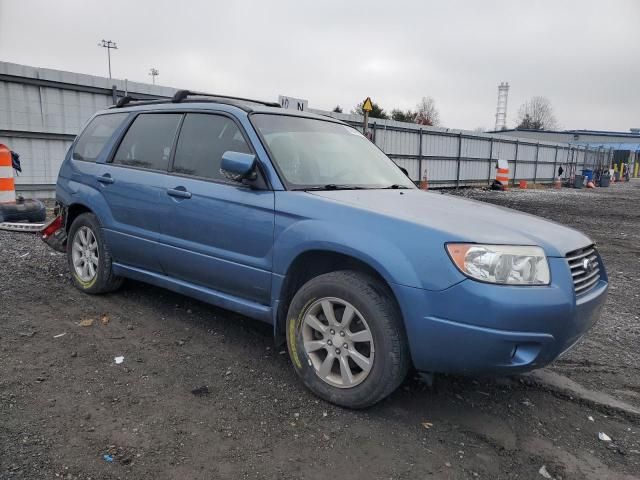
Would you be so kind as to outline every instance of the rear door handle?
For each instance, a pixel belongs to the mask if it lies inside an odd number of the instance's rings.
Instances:
[[[97,181],[104,184],[113,184],[115,180],[111,177],[111,175],[107,173],[101,176],[97,177]]]
[[[173,197],[186,199],[190,199],[192,196],[191,192],[186,191],[183,187],[177,187],[174,189],[168,189],[167,192],[168,195]]]

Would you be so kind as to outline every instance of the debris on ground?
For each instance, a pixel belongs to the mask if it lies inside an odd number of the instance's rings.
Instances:
[[[84,319],[80,321],[79,325],[82,327],[89,327],[93,325],[94,321],[94,319],[90,319]]]
[[[553,478],[549,473],[547,470],[545,465],[542,465],[538,472],[541,476],[547,479],[551,479]]]
[[[108,454],[104,454],[103,457],[104,460],[108,462],[113,462],[113,456]]]
[[[210,393],[208,387],[206,386],[202,386],[192,390],[191,393],[196,396],[205,396],[209,394]]]
[[[101,320],[102,325],[107,325],[109,323],[110,319],[108,315],[107,314],[103,314],[105,315],[102,315]]]
[[[124,356],[116,356],[114,359],[114,360],[116,364],[120,364],[123,363],[124,359]]]
[[[599,432],[598,435],[599,440],[606,442],[610,442],[613,440],[607,434],[603,432]]]
[[[422,422],[421,426],[422,425],[425,429],[430,429],[433,425],[433,423],[429,422]]]

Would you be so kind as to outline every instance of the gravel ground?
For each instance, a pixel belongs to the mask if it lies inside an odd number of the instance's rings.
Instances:
[[[203,478],[357,479],[472,478],[569,479],[636,478],[640,471],[640,420],[588,405],[531,384],[525,378],[497,379],[438,377],[432,388],[412,377],[391,397],[367,411],[348,411],[320,401],[301,387],[282,348],[274,347],[269,328],[260,323],[154,287],[130,281],[115,294],[89,298],[72,287],[64,257],[53,252],[34,236],[0,232],[0,479],[80,478],[84,479],[149,478]],[[582,229],[597,241],[611,276],[611,293],[601,321],[575,349],[549,367],[590,388],[602,391],[636,405],[640,404],[639,320],[640,181],[595,191],[551,190],[496,192],[461,190],[458,194],[534,213]],[[613,442],[598,441],[598,432],[605,432]],[[114,361],[115,356],[125,356],[121,365]]]

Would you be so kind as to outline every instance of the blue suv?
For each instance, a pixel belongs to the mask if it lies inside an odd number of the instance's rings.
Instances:
[[[62,164],[57,185],[58,216],[42,233],[47,242],[65,251],[75,287],[89,294],[109,293],[129,278],[160,286],[272,324],[276,337],[285,337],[293,366],[305,385],[323,399],[351,408],[368,407],[393,392],[412,367],[420,371],[471,374],[509,374],[543,367],[571,347],[597,321],[609,284],[602,261],[592,241],[578,231],[532,216],[486,204],[419,190],[388,157],[355,129],[333,118],[282,109],[271,103],[179,91],[172,100],[138,101],[125,97],[118,105],[95,115],[74,142]]]

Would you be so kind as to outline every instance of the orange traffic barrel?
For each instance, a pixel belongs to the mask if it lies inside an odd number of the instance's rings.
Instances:
[[[16,198],[15,195],[15,185],[13,175],[12,158],[10,149],[1,143],[0,145],[0,203],[14,203]]]
[[[522,189],[527,189],[528,184],[526,180],[520,180],[519,183],[519,188]]]
[[[504,189],[508,188],[509,176],[509,169],[507,160],[499,159],[497,162],[497,168],[495,180],[502,185]]]

